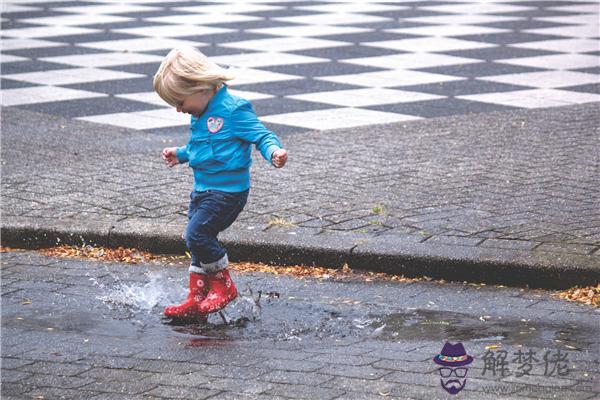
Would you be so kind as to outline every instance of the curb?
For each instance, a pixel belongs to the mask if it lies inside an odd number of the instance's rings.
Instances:
[[[370,239],[354,234],[324,234],[312,236],[295,236],[278,232],[246,231],[232,227],[220,235],[220,240],[226,248],[231,261],[245,261],[284,265],[301,265],[340,268],[346,263],[350,269],[401,274],[407,277],[428,277],[449,281],[494,284],[550,289],[563,289],[575,286],[597,285],[600,281],[600,255],[582,255],[557,253],[537,254],[527,251],[421,243],[415,235],[384,235]],[[86,227],[73,227],[66,223],[53,221],[52,226],[20,221],[12,218],[4,222],[1,228],[2,246],[35,249],[63,244],[76,245],[88,244],[107,247],[132,247],[156,253],[173,254],[184,254],[186,250],[179,228],[171,225],[159,226],[154,223],[136,221],[88,222]]]

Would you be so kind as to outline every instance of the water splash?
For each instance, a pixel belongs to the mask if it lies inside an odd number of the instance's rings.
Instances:
[[[117,279],[115,287],[111,289],[104,295],[97,298],[109,305],[125,306],[150,312],[157,306],[163,306],[177,302],[186,297],[186,290],[179,284],[172,281],[165,277],[163,273],[157,272],[149,272],[148,276],[150,280],[146,283],[134,283],[130,284],[124,283]]]
[[[356,318],[354,319],[353,320],[353,325],[358,328],[360,329],[364,329],[364,328],[369,326],[374,322],[372,319],[366,318]]]
[[[224,313],[227,319],[231,319],[235,320],[246,319],[252,321],[256,321],[260,319],[262,310],[262,307],[260,303],[262,294],[259,290],[258,295],[255,295],[250,285],[246,284],[246,290],[243,292],[238,292],[238,297],[223,310]]]

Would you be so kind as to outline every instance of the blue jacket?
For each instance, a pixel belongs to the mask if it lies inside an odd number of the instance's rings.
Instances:
[[[214,189],[229,192],[240,192],[250,188],[251,144],[255,144],[257,148],[265,159],[270,162],[273,153],[282,147],[279,139],[260,122],[249,101],[232,95],[228,91],[226,84],[210,100],[204,112],[197,118],[192,115],[190,127],[191,132],[189,141],[186,146],[177,148],[177,157],[180,163],[188,162],[194,173],[194,190],[199,191]]]

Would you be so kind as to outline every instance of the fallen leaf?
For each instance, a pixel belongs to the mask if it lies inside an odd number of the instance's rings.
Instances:
[[[595,286],[581,287],[574,287],[566,290],[553,293],[553,296],[557,297],[564,300],[577,302],[592,306],[593,307],[600,307],[600,284]]]
[[[308,266],[302,265],[282,266],[259,263],[240,262],[238,263],[230,263],[231,269],[241,272],[260,272],[278,275],[284,274],[293,276],[301,279],[308,278],[325,278],[329,280],[337,280],[371,282],[376,281],[391,281],[408,283],[422,281],[433,281],[428,275],[421,278],[408,278],[402,275],[397,275],[380,272],[353,270],[346,263],[340,268],[328,268],[312,265]],[[77,246],[62,245],[40,250],[44,255],[52,257],[86,258],[102,261],[136,264],[141,263],[160,263],[164,265],[173,264],[173,260],[177,260],[178,265],[185,264],[191,257],[190,251],[186,251],[184,255],[159,255],[137,250],[133,248],[116,248],[96,247],[91,245]],[[0,251],[6,251],[6,247],[0,247]],[[437,280],[434,282],[444,283],[444,280]]]

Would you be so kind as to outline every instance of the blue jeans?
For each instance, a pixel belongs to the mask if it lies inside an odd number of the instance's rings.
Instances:
[[[188,223],[185,235],[186,245],[190,251],[192,258],[190,272],[209,274],[227,268],[228,263],[226,251],[219,243],[217,238],[218,234],[233,223],[245,206],[249,195],[249,190],[233,193],[210,189],[202,192],[194,191],[190,194],[190,201],[188,215]]]

